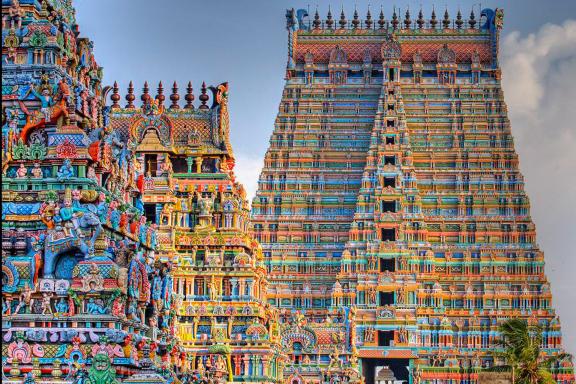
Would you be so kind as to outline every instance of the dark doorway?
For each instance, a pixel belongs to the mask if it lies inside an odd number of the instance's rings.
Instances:
[[[392,346],[392,345],[394,338],[394,331],[378,331],[378,345],[381,346]]]
[[[382,306],[390,305],[394,304],[394,293],[392,292],[379,292],[379,305]]]
[[[144,214],[148,221],[153,222],[151,223],[156,224],[156,204],[144,204]]]
[[[393,228],[382,228],[381,231],[381,240],[384,241],[396,241],[396,230]]]
[[[176,157],[171,159],[173,171],[175,173],[188,173],[188,163],[186,159],[184,158]]]
[[[385,165],[395,165],[396,161],[395,160],[395,156],[385,156],[385,157],[384,161]]]
[[[386,272],[384,271],[394,272],[395,270],[395,259],[380,259],[380,272]]]
[[[144,157],[145,165],[145,175],[149,175],[153,177],[155,177],[157,173],[157,155],[155,154],[145,154],[145,159]]]
[[[382,201],[382,212],[396,212],[396,202],[394,201]]]

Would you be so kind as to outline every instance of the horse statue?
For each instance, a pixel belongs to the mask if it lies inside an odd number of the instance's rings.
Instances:
[[[286,10],[287,29],[292,31],[301,30],[309,30],[308,26],[304,20],[309,16],[307,10],[303,9],[299,9],[295,11],[294,8]]]

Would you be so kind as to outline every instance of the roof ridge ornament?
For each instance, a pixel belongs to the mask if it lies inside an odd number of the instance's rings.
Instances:
[[[386,39],[381,48],[381,53],[383,60],[396,60],[400,58],[401,54],[401,46],[397,39],[395,35],[391,34],[387,34]]]
[[[456,61],[456,55],[454,51],[448,47],[448,44],[444,44],[442,48],[438,53],[437,60],[439,64],[454,64]]]

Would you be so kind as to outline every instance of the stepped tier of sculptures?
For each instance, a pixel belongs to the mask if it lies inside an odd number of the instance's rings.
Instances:
[[[326,21],[303,10],[288,10],[289,55],[285,89],[255,198],[250,209],[244,189],[234,175],[235,159],[230,142],[227,83],[198,86],[197,102],[192,83],[168,87],[130,84],[122,96],[118,85],[102,86],[102,69],[94,59],[92,42],[81,35],[70,0],[4,0],[2,6],[2,381],[8,383],[87,384],[154,383],[260,383],[321,384],[477,382],[481,369],[501,362],[494,354],[500,321],[517,316],[544,327],[543,352],[550,355],[562,352],[560,323],[551,305],[551,295],[517,163],[500,83],[498,44],[503,14],[501,10],[483,10],[479,22],[473,12],[468,19],[422,18],[373,16],[334,19],[329,11]],[[557,382],[574,383],[570,360],[552,368]]]
[[[504,18],[502,9],[485,9],[465,19],[459,10],[454,21],[447,11],[425,18],[422,11],[385,14],[385,10],[361,17],[356,10],[349,19],[343,10],[321,19],[318,11],[287,10],[288,56],[283,93],[252,209],[254,236],[261,243],[269,279],[268,301],[285,312],[300,311],[308,326],[294,329],[286,342],[289,359],[285,375],[290,383],[353,381],[352,376],[327,377],[326,373],[340,364],[353,370],[367,383],[394,381],[413,383],[476,383],[483,368],[504,363],[497,354],[500,322],[510,318],[521,318],[544,329],[543,353],[551,356],[562,352],[561,325],[551,303],[550,286],[544,273],[544,256],[538,245],[514,145],[502,89],[499,61],[499,40]],[[324,333],[334,336],[335,317],[345,330],[336,363],[329,348],[322,344]],[[551,368],[557,382],[574,382],[572,362],[565,360]]]

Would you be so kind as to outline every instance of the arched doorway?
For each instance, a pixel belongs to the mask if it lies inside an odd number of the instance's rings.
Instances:
[[[83,259],[83,255],[77,251],[69,251],[58,255],[57,260],[55,266],[55,279],[72,279],[73,270],[77,263]]]

